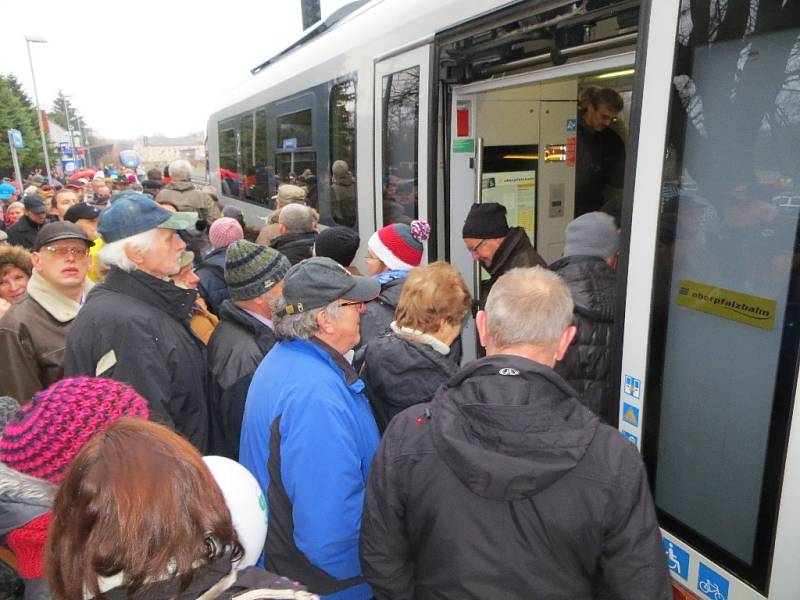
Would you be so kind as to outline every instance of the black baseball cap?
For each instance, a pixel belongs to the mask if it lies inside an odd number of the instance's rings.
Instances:
[[[46,245],[57,241],[73,239],[84,241],[87,245],[91,245],[92,242],[79,226],[70,222],[53,222],[45,225],[40,229],[36,237],[33,250],[37,251]]]
[[[35,194],[25,195],[25,197],[23,200],[24,207],[26,211],[32,212],[36,214],[41,214],[46,212],[47,208],[44,202],[41,197]]]
[[[80,202],[70,207],[64,215],[64,220],[75,224],[79,220],[84,219],[91,220],[98,219],[101,213],[101,211],[96,206],[90,205],[84,202]]]
[[[344,298],[355,301],[369,301],[375,299],[380,293],[380,284],[376,278],[354,276],[337,262],[327,257],[314,257],[303,261],[290,268],[284,279],[283,295],[286,305],[283,312],[289,315],[296,314],[326,306],[336,300]]]

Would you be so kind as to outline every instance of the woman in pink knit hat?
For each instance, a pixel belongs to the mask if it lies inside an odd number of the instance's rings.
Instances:
[[[411,269],[420,265],[423,254],[423,244],[430,236],[430,227],[426,221],[414,220],[409,225],[402,223],[390,224],[375,232],[368,241],[368,252],[366,257],[367,275],[376,276],[381,285],[381,292],[375,300],[367,303],[365,313],[361,316],[360,329],[362,347],[373,338],[389,330],[390,323],[394,320],[395,309],[406,277]]]

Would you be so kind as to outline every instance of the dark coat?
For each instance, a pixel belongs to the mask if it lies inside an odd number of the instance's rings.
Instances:
[[[212,440],[210,453],[238,460],[240,434],[247,392],[254,373],[263,358],[276,342],[273,330],[237,306],[229,299],[222,303],[219,316],[220,322],[212,335],[208,345],[208,363],[211,380],[210,393],[210,407]]]
[[[193,303],[196,297],[195,290],[186,290],[140,271],[127,272],[112,267],[104,283],[93,288],[67,336],[65,376],[89,375],[109,377],[129,384],[148,400],[151,418],[165,423],[186,437],[202,452],[206,451],[208,438],[207,382],[205,347],[189,328]]]
[[[480,304],[482,308],[493,284],[504,274],[508,271],[515,268],[536,266],[547,267],[546,263],[533,247],[527,234],[523,227],[512,227],[495,253],[488,269],[490,280],[481,282],[480,299]]]
[[[392,418],[403,410],[413,405],[430,401],[439,387],[458,371],[458,365],[450,355],[444,355],[422,341],[416,341],[393,332],[374,338],[366,348],[364,365],[361,375],[366,387],[365,391],[370,403],[379,429],[382,434]]]
[[[18,245],[32,251],[35,244],[36,236],[43,225],[36,223],[28,218],[27,215],[22,215],[7,231],[10,245]]]
[[[292,265],[299,263],[299,262],[312,256],[312,249],[318,233],[315,231],[300,233],[289,233],[274,238],[270,244],[271,247],[280,252],[287,257]]]
[[[600,210],[606,202],[604,191],[605,187],[622,188],[624,180],[625,152],[624,142],[613,129],[607,128],[598,132],[589,127],[581,116],[578,120],[576,152],[575,191],[575,205],[574,216],[577,217],[588,212]]]
[[[589,256],[569,256],[554,262],[550,268],[565,280],[571,291],[574,303],[574,323],[577,328],[576,336],[563,359],[554,368],[578,393],[579,400],[588,408],[608,423],[615,424],[617,420],[617,407],[612,405],[610,350],[613,331],[616,297],[616,278],[614,270],[601,258]]]
[[[200,279],[198,290],[200,294],[205,300],[208,308],[213,314],[218,315],[222,302],[230,298],[230,293],[224,275],[226,247],[215,249],[207,255],[196,270],[196,273]]]
[[[378,600],[433,600],[438,598],[528,600],[532,598],[587,600],[598,598],[668,600],[672,597],[659,528],[643,462],[633,446],[574,399],[574,391],[550,368],[516,356],[491,356],[471,363],[440,388],[433,401],[401,412],[388,427],[374,460],[368,483],[361,529],[361,558],[365,576]]]
[[[405,280],[405,276],[390,281],[382,285],[379,296],[366,304],[366,308],[360,319],[360,340],[359,347],[363,346],[376,337],[389,331],[402,290]]]

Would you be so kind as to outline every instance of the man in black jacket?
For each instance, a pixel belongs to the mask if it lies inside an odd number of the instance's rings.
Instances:
[[[192,308],[197,291],[176,287],[168,278],[179,271],[181,254],[185,245],[176,231],[194,225],[198,214],[187,212],[172,213],[160,207],[147,195],[130,192],[122,194],[101,216],[98,231],[106,242],[98,255],[101,262],[110,269],[105,281],[90,293],[68,336],[65,363],[65,376],[85,375],[106,377],[128,383],[148,400],[151,418],[169,425],[188,439],[202,452],[206,451],[208,439],[207,379],[204,344],[190,331]]]
[[[274,249],[238,239],[226,247],[224,273],[231,299],[223,301],[218,315],[221,320],[208,343],[208,364],[211,377],[210,404],[212,427],[212,445],[210,453],[238,460],[239,443],[245,402],[252,377],[263,358],[276,342],[272,320],[272,303],[282,293],[284,276],[291,266],[288,259]]]
[[[292,266],[312,256],[312,249],[318,233],[314,229],[314,220],[311,208],[301,204],[289,204],[281,209],[279,217],[279,236],[272,240],[270,246],[288,258]]]
[[[592,599],[596,598],[668,600],[672,597],[658,524],[644,466],[635,448],[615,430],[604,424],[574,398],[574,391],[553,370],[574,337],[570,291],[558,276],[542,268],[515,269],[497,281],[475,323],[488,356],[468,365],[441,387],[431,403],[418,405],[398,414],[387,429],[371,468],[361,525],[360,552],[365,576],[378,600],[432,600],[436,598],[501,598],[508,600],[539,598]]]
[[[30,194],[25,197],[23,201],[25,212],[7,231],[10,244],[21,246],[29,250],[33,250],[38,232],[47,220],[47,208],[43,200],[37,194]]]
[[[473,204],[463,226],[462,235],[465,245],[472,258],[480,262],[490,275],[490,279],[481,281],[478,303],[482,308],[493,284],[505,273],[513,268],[538,266],[547,267],[546,263],[534,249],[526,232],[522,227],[509,228],[506,217],[506,207],[498,203],[484,203],[482,204]]]
[[[603,212],[590,212],[575,219],[566,227],[564,256],[550,265],[550,269],[559,274],[569,286],[574,303],[573,323],[577,326],[576,338],[561,361],[554,368],[578,393],[578,399],[589,409],[613,426],[617,423],[618,406],[612,399],[610,355],[616,304],[616,269],[619,235],[613,217]]]

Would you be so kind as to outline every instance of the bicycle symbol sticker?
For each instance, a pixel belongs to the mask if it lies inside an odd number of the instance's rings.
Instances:
[[[689,554],[680,547],[664,537],[663,542],[663,548],[668,567],[671,571],[683,579],[688,581],[689,559]]]
[[[729,588],[729,581],[701,562],[700,565],[698,579],[698,590],[711,600],[728,600]]]

